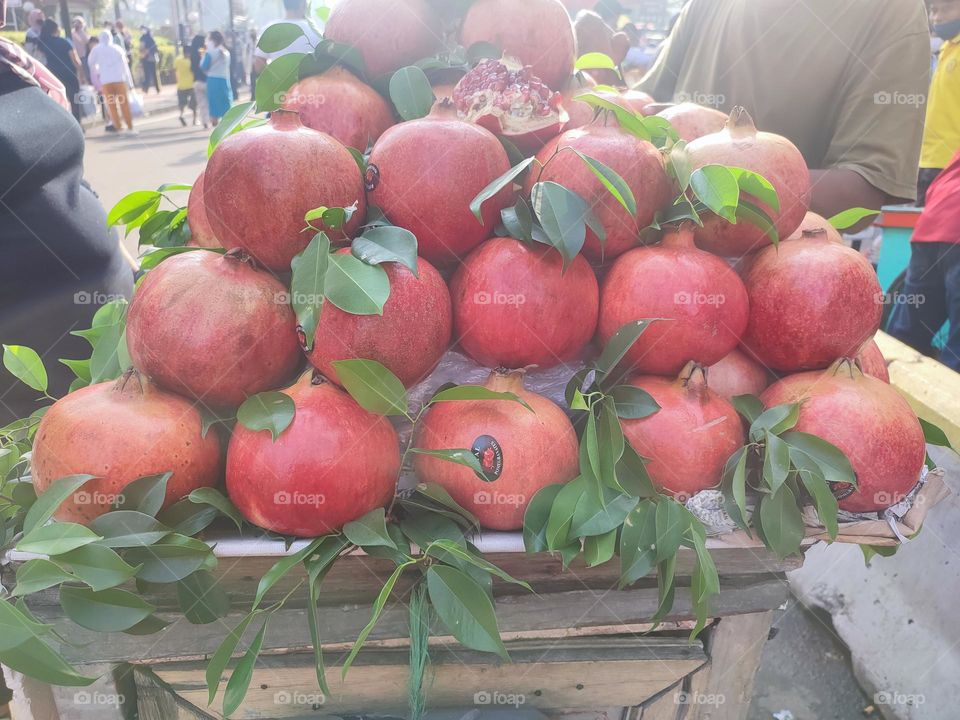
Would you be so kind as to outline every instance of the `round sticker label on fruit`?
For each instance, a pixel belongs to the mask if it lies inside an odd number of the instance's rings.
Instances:
[[[842,500],[848,497],[854,493],[856,489],[853,485],[846,483],[832,482],[829,483],[832,493],[837,500]]]
[[[500,477],[503,467],[503,454],[501,446],[496,439],[488,435],[482,435],[475,440],[470,449],[478,460],[483,472],[483,481],[492,482]]]

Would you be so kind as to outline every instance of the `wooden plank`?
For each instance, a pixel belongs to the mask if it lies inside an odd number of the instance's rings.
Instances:
[[[512,662],[501,662],[496,656],[450,647],[432,649],[430,675],[424,687],[429,708],[474,707],[481,709],[573,709],[635,705],[676,682],[707,662],[702,648],[681,638],[579,638],[556,643],[522,641],[507,644]],[[312,655],[297,654],[260,658],[242,712],[245,717],[287,718],[315,713],[404,712],[409,659],[405,649],[382,649],[359,657],[344,681],[335,667],[344,656],[330,656],[331,697],[324,697],[315,686]],[[151,670],[186,701],[204,708],[207,694],[203,679],[203,663],[156,664]],[[219,710],[222,693],[214,703],[214,714]]]
[[[529,594],[498,598],[497,613],[501,631],[505,633],[560,630],[645,623],[655,614],[659,602],[656,588],[599,591],[583,590],[539,596]],[[173,623],[159,633],[149,636],[131,636],[118,633],[105,636],[82,628],[62,619],[53,619],[57,629],[71,642],[59,648],[67,659],[77,662],[92,660],[141,663],[167,659],[201,658],[214,652],[229,629],[235,627],[244,616],[241,612],[209,625],[191,625],[181,617],[174,615],[163,616]],[[729,581],[711,601],[711,612],[717,616],[755,612],[778,606],[787,598],[788,588],[784,577],[764,577]],[[324,608],[318,613],[321,637],[325,644],[353,642],[369,619],[369,606],[345,605],[337,608]],[[298,650],[310,647],[306,611],[301,608],[276,612],[264,644],[266,650]],[[385,640],[408,637],[408,611],[401,601],[388,604],[370,636],[370,640]],[[665,621],[682,621],[692,619],[693,615],[688,592],[682,588],[677,594],[673,609]],[[256,630],[252,626],[247,633],[248,642]]]
[[[939,426],[955,446],[960,446],[960,375],[944,365],[922,354],[905,344],[882,332],[877,332],[876,341],[887,362],[891,383],[907,400],[920,417]]]
[[[680,686],[679,684],[668,689],[657,696],[653,697],[638,708],[639,713],[634,720],[677,720],[680,710],[680,706],[677,702]]]
[[[691,677],[684,700],[690,711],[687,716],[691,720],[746,720],[750,704],[754,679],[768,635],[773,616],[772,611],[724,617],[718,621],[706,641],[710,663]]]

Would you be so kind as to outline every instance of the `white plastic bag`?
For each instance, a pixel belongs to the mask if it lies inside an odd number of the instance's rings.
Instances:
[[[142,117],[144,114],[144,99],[143,94],[135,90],[131,90],[128,94],[128,99],[130,104],[131,112],[133,117]]]
[[[98,111],[98,94],[92,85],[80,85],[77,95],[77,100],[80,110],[81,117],[86,118],[94,116]]]

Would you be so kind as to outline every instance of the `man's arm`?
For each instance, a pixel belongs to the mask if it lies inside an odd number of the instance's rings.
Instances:
[[[812,187],[811,210],[827,219],[847,209],[859,207],[878,210],[892,199],[888,194],[872,185],[862,176],[853,170],[840,168],[823,170],[812,170],[810,174]],[[860,222],[845,232],[857,232],[874,222],[872,217]]]

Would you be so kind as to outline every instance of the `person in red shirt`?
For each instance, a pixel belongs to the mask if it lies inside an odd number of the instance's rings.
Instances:
[[[945,321],[949,319],[950,327],[947,340],[940,354],[940,361],[955,371],[960,371],[960,151],[927,189],[926,204],[917,222],[911,240],[911,256],[902,293],[898,299],[886,331],[924,354],[934,356],[932,340]]]

